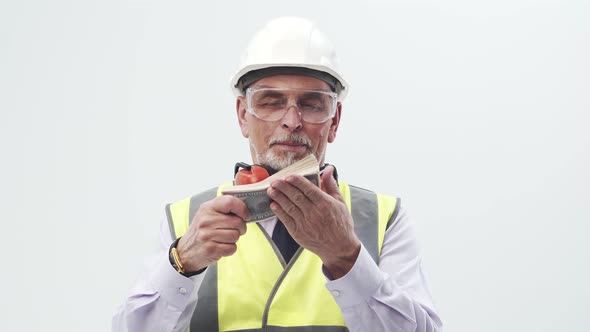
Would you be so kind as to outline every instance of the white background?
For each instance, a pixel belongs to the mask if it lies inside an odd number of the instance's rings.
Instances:
[[[1,260],[0,319],[1,331],[109,331],[111,316],[137,277],[143,258],[155,248],[165,205],[230,179],[235,161],[250,161],[247,143],[239,133],[228,81],[250,36],[269,19],[281,15],[302,15],[315,20],[335,44],[351,87],[337,141],[329,147],[327,161],[336,165],[343,180],[371,189],[401,196],[416,225],[433,296],[447,331],[588,331],[590,325],[589,212],[590,160],[590,4],[586,1],[350,1],[210,1],[3,1],[0,5]]]

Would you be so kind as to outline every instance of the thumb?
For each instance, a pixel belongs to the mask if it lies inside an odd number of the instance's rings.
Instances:
[[[325,192],[331,196],[339,200],[339,201],[343,201],[343,199],[340,192],[339,187],[333,175],[334,171],[334,167],[330,165],[331,166],[327,166],[325,170],[322,174],[322,184],[323,182],[325,188]]]

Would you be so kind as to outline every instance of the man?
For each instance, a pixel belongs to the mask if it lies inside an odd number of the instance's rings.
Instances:
[[[267,191],[275,218],[257,223],[244,223],[250,214],[244,202],[215,188],[167,207],[167,223],[162,226],[163,241],[162,251],[149,266],[113,320],[113,331],[124,331],[260,331],[441,331],[441,322],[435,311],[421,268],[421,259],[410,223],[397,198],[377,194],[338,181],[333,166],[326,166],[321,176],[323,190],[300,175],[273,181]],[[349,88],[339,70],[334,51],[328,40],[311,22],[301,18],[285,17],[270,21],[251,41],[239,69],[230,83],[237,97],[237,115],[242,134],[249,140],[253,163],[263,166],[271,172],[282,169],[312,153],[323,166],[327,144],[335,140],[342,113],[342,102]]]

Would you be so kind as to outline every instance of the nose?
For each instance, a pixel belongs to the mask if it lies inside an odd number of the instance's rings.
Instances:
[[[296,131],[302,128],[302,119],[301,114],[297,106],[291,105],[287,110],[287,111],[281,120],[281,126],[285,129],[292,131]]]

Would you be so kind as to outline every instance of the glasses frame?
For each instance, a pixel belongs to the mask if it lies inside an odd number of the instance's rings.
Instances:
[[[277,121],[283,118],[291,106],[287,107],[284,114],[279,118],[275,120],[268,120],[261,117],[254,111],[253,106],[252,100],[253,96],[256,92],[263,91],[295,91],[303,93],[308,92],[318,93],[330,96],[332,99],[332,108],[329,114],[323,119],[321,121],[315,122],[305,120],[299,108],[299,106],[295,105],[302,121],[316,124],[323,123],[327,121],[335,115],[337,108],[338,99],[337,101],[338,94],[332,91],[299,89],[283,88],[261,87],[250,87],[246,89],[246,108],[247,112],[253,115],[260,120],[272,122],[273,121]]]

